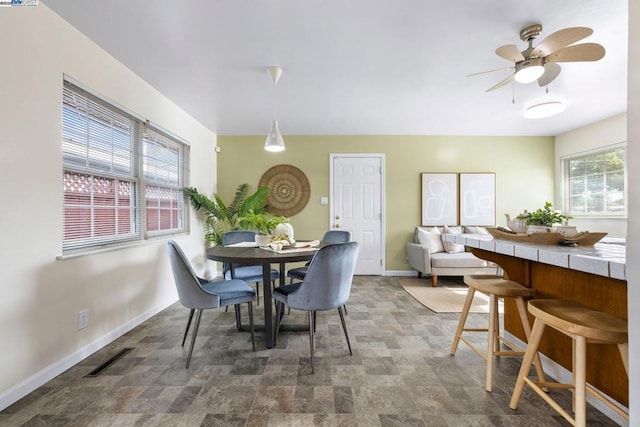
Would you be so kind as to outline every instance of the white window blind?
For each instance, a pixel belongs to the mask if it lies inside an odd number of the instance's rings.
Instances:
[[[155,234],[174,234],[185,230],[183,186],[185,182],[188,147],[157,130],[149,128],[140,120],[65,80],[63,87],[62,131],[64,215],[63,254],[79,252],[143,239]]]
[[[148,232],[179,230],[183,228],[182,220],[184,215],[184,199],[181,189],[183,184],[184,156],[185,146],[172,140],[158,131],[146,126],[143,139],[143,177],[145,181],[146,197],[146,223]]]

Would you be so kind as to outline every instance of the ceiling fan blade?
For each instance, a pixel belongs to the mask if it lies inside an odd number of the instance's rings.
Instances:
[[[579,62],[596,61],[604,57],[605,51],[604,47],[596,43],[586,43],[577,45],[568,46],[557,51],[544,58],[546,62]]]
[[[496,84],[490,88],[485,91],[488,92],[489,92],[497,89],[510,83],[514,78],[514,74],[511,74],[510,76],[504,79]]]
[[[554,80],[559,74],[561,70],[560,64],[552,63],[546,63],[545,66],[545,71],[541,77],[537,81],[540,87],[544,87]]]
[[[541,57],[548,56],[548,55],[587,37],[593,33],[593,29],[586,27],[570,27],[572,28],[567,28],[554,32],[541,41],[532,52],[533,56]]]
[[[505,67],[503,68],[497,69],[480,72],[470,74],[465,77],[469,77],[481,75],[488,74],[496,72],[500,72],[514,69],[514,67]]]
[[[521,52],[519,50],[516,45],[505,45],[496,49],[495,53],[499,56],[509,61],[517,62],[522,61],[525,59]]]

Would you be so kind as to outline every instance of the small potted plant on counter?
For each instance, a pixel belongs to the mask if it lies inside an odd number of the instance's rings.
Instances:
[[[524,220],[528,226],[527,231],[528,233],[541,232],[550,232],[555,224],[563,224],[573,217],[570,216],[562,215],[559,211],[553,210],[551,202],[545,202],[544,207],[531,212],[526,211],[518,216],[517,219]]]

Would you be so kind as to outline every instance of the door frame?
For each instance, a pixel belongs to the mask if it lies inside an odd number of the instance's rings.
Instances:
[[[380,255],[381,263],[379,273],[380,276],[386,276],[386,205],[385,196],[386,192],[385,185],[386,178],[385,165],[385,153],[330,153],[330,171],[329,175],[330,179],[329,198],[329,229],[333,229],[333,219],[335,215],[333,211],[334,205],[334,159],[339,158],[379,158],[381,166],[380,181],[380,211],[381,215],[380,228]]]

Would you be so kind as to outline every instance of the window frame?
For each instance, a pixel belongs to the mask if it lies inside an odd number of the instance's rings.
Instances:
[[[626,219],[628,211],[628,192],[627,141],[605,146],[590,150],[563,156],[560,159],[562,178],[562,188],[563,196],[562,200],[563,208],[563,212],[577,219],[581,218],[586,219]],[[576,212],[570,210],[570,203],[571,193],[570,189],[569,162],[576,160],[585,159],[618,150],[619,149],[624,149],[624,165],[623,169],[624,179],[624,192],[623,196],[624,208],[621,212]]]
[[[138,245],[146,242],[189,233],[189,212],[183,188],[188,186],[189,172],[190,144],[183,139],[102,96],[66,75],[63,79],[63,98],[61,103],[62,193],[62,253],[61,258]],[[77,123],[67,119],[69,95],[81,97],[78,101],[87,102],[76,110],[82,112]],[[123,117],[131,124],[124,136],[131,141],[124,144],[117,128],[120,122],[111,123],[103,118],[112,116],[118,118]],[[118,180],[130,183],[129,206],[117,203],[120,188]],[[104,205],[96,201],[96,179],[111,192],[104,193]],[[149,206],[147,187],[158,188],[155,208]],[[155,209],[158,227],[151,230],[147,223],[149,211]],[[155,157],[145,158],[145,148],[148,141],[153,141]],[[75,198],[70,187],[80,181],[78,194]],[[114,159],[123,153],[127,153],[128,170],[123,165],[123,157]],[[130,210],[127,224],[120,226],[119,221],[127,215],[126,210]],[[70,181],[68,174],[85,175],[76,178],[76,182]],[[152,173],[145,175],[145,166],[154,167]],[[107,209],[103,218],[98,218],[101,208]],[[79,235],[74,239],[67,239],[69,234]],[[101,111],[108,111],[108,115],[100,117]],[[164,181],[156,177],[164,175],[168,178]],[[169,195],[163,200],[162,194]],[[113,205],[108,203],[112,197]]]

